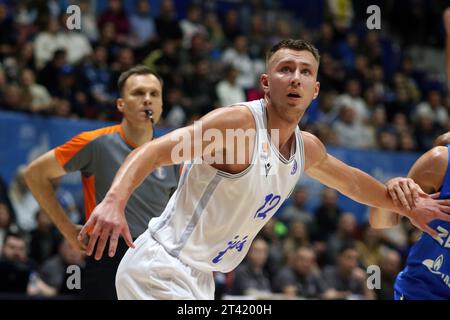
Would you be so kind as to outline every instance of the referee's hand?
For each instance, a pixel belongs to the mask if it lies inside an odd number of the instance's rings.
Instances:
[[[108,253],[109,257],[113,257],[116,252],[119,237],[122,236],[128,246],[134,248],[133,242],[125,216],[123,209],[118,208],[117,204],[113,201],[108,201],[106,197],[94,210],[86,223],[81,230],[78,236],[80,242],[86,235],[89,235],[89,241],[87,246],[86,253],[90,257],[93,253],[94,249],[97,243],[95,255],[95,260],[100,260],[102,257],[109,237],[109,249]]]

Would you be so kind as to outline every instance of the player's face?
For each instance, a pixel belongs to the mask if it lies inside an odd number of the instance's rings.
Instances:
[[[268,63],[268,74],[261,75],[261,82],[265,92],[269,97],[273,105],[299,109],[304,111],[308,107],[312,100],[316,98],[319,92],[319,82],[317,82],[318,63],[311,52],[306,50],[300,51],[284,48],[277,51],[270,59]]]
[[[119,99],[117,103],[119,111],[121,111],[126,119],[136,125],[149,125],[150,122],[145,111],[149,110],[153,111],[153,118],[155,123],[159,122],[162,112],[162,86],[159,80],[153,75],[148,74],[146,75],[131,75],[126,81],[123,90],[123,97]]]

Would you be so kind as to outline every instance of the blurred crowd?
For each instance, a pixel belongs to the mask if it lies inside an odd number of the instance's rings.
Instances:
[[[265,70],[265,51],[283,38],[300,38],[310,41],[319,49],[321,60],[319,71],[320,93],[300,124],[301,128],[314,133],[326,144],[350,148],[398,151],[423,151],[429,149],[437,136],[450,128],[450,98],[447,94],[444,64],[437,70],[427,70],[411,52],[412,48],[433,48],[443,51],[444,32],[441,20],[443,5],[440,1],[408,0],[403,1],[299,0],[204,1],[140,0],[126,2],[117,0],[99,1],[16,1],[0,0],[0,110],[38,114],[44,116],[119,121],[121,116],[114,106],[118,95],[117,80],[120,73],[137,64],[144,64],[158,71],[164,80],[164,112],[159,126],[174,128],[191,123],[211,110],[238,102],[263,98],[258,76]],[[393,282],[411,245],[420,234],[406,221],[393,230],[381,231],[358,225],[353,214],[342,210],[336,204],[337,194],[325,188],[321,204],[312,213],[305,209],[309,191],[299,186],[292,196],[292,204],[281,211],[268,223],[252,246],[246,259],[238,269],[228,275],[216,274],[217,296],[255,294],[260,295],[278,293],[291,297],[330,299],[391,299]],[[29,192],[20,168],[11,186],[0,184],[0,270],[10,263],[19,263],[24,274],[21,286],[0,288],[0,292],[16,292],[48,296],[75,292],[66,290],[66,266],[74,264],[82,265],[83,257],[64,242]],[[75,223],[83,223],[83,208],[55,182],[60,201]],[[382,269],[381,290],[369,290],[366,285],[366,267],[377,264]],[[368,30],[366,8],[371,4],[379,4],[382,15],[382,30]],[[72,17],[65,10],[73,2],[81,9],[81,29],[68,30],[67,23]]]

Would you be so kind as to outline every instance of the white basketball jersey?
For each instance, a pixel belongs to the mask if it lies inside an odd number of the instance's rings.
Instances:
[[[291,158],[286,160],[271,143],[266,128],[266,116],[265,101],[261,99],[240,104],[245,105],[252,111],[256,124],[256,133],[251,165],[239,174],[231,174],[216,169],[206,163],[199,164],[185,163],[183,167],[183,173],[177,189],[160,217],[152,219],[149,225],[150,233],[168,252],[186,264],[203,271],[213,271],[228,272],[234,269],[244,258],[253,239],[289,196],[301,175],[304,167],[304,149],[300,129],[296,127],[295,142],[291,147]]]

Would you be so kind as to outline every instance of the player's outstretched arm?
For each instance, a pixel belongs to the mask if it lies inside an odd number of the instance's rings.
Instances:
[[[366,173],[356,168],[349,166],[337,159],[327,153],[323,144],[314,136],[308,133],[304,133],[306,164],[305,172],[313,178],[328,186],[337,190],[343,194],[356,201],[374,207],[381,208],[396,212],[411,219],[414,224],[424,231],[433,235],[436,233],[426,225],[432,220],[438,219],[448,221],[450,221],[450,216],[445,212],[450,212],[450,201],[446,200],[435,200],[428,196],[424,195],[419,195],[417,204],[408,204],[407,208],[396,205],[389,195],[387,187]]]
[[[90,230],[90,237],[86,254],[91,255],[98,240],[95,259],[101,258],[108,239],[110,237],[109,256],[114,256],[119,236],[123,236],[128,246],[133,247],[133,241],[125,217],[125,208],[128,200],[133,192],[153,170],[159,167],[174,164],[211,155],[215,153],[223,153],[225,147],[219,143],[213,143],[203,138],[203,133],[210,132],[220,133],[225,138],[226,129],[245,129],[255,128],[253,117],[249,109],[244,106],[217,109],[204,116],[201,120],[193,125],[175,130],[168,134],[145,144],[135,150],[128,156],[116,175],[110,189],[104,199],[94,210],[78,236],[83,238]]]
[[[57,160],[53,150],[51,150],[30,163],[25,170],[25,179],[29,188],[41,207],[64,236],[73,248],[83,251],[85,251],[86,246],[82,241],[78,241],[77,237],[81,228],[82,227],[71,222],[64,210],[59,203],[56,196],[54,188],[52,184],[52,180],[60,177],[66,175],[66,172]]]

